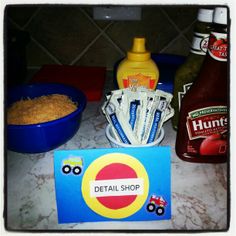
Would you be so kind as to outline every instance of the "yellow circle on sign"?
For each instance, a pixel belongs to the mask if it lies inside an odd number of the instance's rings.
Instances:
[[[142,207],[146,200],[148,195],[149,189],[149,179],[146,171],[143,165],[135,158],[129,155],[121,153],[110,153],[100,157],[91,163],[85,172],[82,181],[82,194],[84,199],[86,203],[93,211],[102,216],[114,219],[120,219],[125,218],[132,215],[138,211]],[[118,209],[110,209],[103,205],[98,201],[96,197],[90,197],[90,181],[95,180],[98,173],[102,169],[108,165],[112,164],[115,163],[119,163],[127,165],[136,171],[137,177],[143,179],[143,195],[137,195],[136,199],[129,205],[125,207]]]

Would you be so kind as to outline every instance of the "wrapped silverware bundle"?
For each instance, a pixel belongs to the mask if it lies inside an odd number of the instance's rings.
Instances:
[[[172,94],[159,90],[150,90],[142,87],[138,87],[135,91],[129,88],[111,91],[110,93],[106,95],[106,100],[102,106],[102,110],[105,115],[107,120],[112,126],[114,135],[117,141],[129,144],[137,145],[150,143],[156,140],[158,136],[163,123],[169,119],[174,115],[174,111],[170,104],[172,98]]]

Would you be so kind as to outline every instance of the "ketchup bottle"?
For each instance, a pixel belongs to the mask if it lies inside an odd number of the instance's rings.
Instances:
[[[183,160],[193,162],[214,163],[218,163],[227,161],[228,145],[227,137],[228,127],[227,119],[228,117],[228,90],[227,61],[227,8],[222,7],[218,7],[214,9],[213,22],[213,27],[210,36],[207,54],[202,66],[201,70],[197,78],[182,100],[180,112],[180,117],[178,125],[178,129],[176,143],[176,154]]]

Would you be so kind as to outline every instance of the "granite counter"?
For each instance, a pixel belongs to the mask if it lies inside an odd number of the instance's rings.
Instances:
[[[54,150],[45,153],[37,154],[23,154],[10,151],[7,152],[6,195],[6,225],[9,230],[117,230],[219,230],[227,230],[227,164],[200,164],[184,162],[177,157],[174,149],[176,133],[172,128],[170,121],[164,125],[165,133],[165,137],[161,144],[162,146],[171,145],[172,191],[172,219],[164,221],[136,222],[110,222],[63,224],[58,224],[54,184],[53,156]],[[105,136],[105,128],[107,123],[103,115],[100,110],[101,102],[90,102],[84,111],[81,126],[79,130],[74,137],[65,144],[55,150],[67,149],[106,148],[110,148],[110,145]]]

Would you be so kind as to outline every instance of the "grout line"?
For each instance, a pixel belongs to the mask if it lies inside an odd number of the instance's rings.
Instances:
[[[83,13],[92,24],[93,22],[93,24],[100,32],[81,52],[68,64],[73,65],[84,55],[85,55],[85,54],[89,49],[97,40],[102,34],[103,30],[92,21],[86,11],[81,8],[78,9],[82,12],[82,15]]]
[[[103,33],[99,33],[86,47],[82,50],[80,54],[79,54],[68,64],[73,65],[84,55],[85,55],[85,54],[89,49],[97,40],[102,34]]]
[[[92,18],[91,16],[90,18],[90,16],[85,10],[80,7],[79,9],[87,18],[100,32],[101,32],[105,31],[99,26],[98,26]]]
[[[189,45],[190,47],[191,43],[187,37],[186,38],[185,34],[192,26],[197,21],[196,19],[189,25],[185,28],[186,29],[180,30],[179,28],[175,23],[169,16],[163,8],[160,8],[163,13],[178,32],[180,34],[178,35],[163,48],[159,51],[162,52],[163,52],[171,46],[178,38],[183,37],[183,39],[185,39]]]
[[[181,33],[181,31],[177,25],[175,23],[169,16],[165,10],[161,7],[160,8],[161,12],[164,14],[172,25],[172,27],[173,25],[175,29],[180,33]]]
[[[41,49],[42,49],[43,53],[44,52],[52,59],[57,63],[60,65],[63,64],[54,56],[43,46],[37,41],[34,37],[30,36],[32,41]]]
[[[33,70],[37,70],[41,69],[41,66],[28,66],[27,69]]]
[[[173,45],[179,38],[183,38],[183,40],[184,40],[188,43],[189,47],[191,46],[190,42],[181,34],[180,34],[175,38],[166,46],[162,49],[161,48],[160,53],[166,52],[164,51],[171,47],[171,45]]]
[[[61,65],[62,63],[54,56],[43,46],[32,36],[30,34],[30,39],[41,49],[42,49],[44,53],[45,53],[53,60],[57,63]],[[15,22],[15,21],[10,18],[9,17],[10,22],[15,25],[18,29],[23,30],[25,30],[20,26]]]
[[[117,50],[120,54],[121,53],[124,57],[125,53],[111,38],[107,35],[105,31],[115,22],[111,21],[103,30],[100,26],[99,27],[93,19],[86,11],[81,8],[80,9],[80,10],[89,20],[103,35]]]
[[[17,28],[17,29],[22,30],[22,27],[21,27],[14,21],[10,18],[7,19]],[[7,30],[7,26],[5,24],[5,26]]]
[[[178,40],[181,36],[181,34],[179,34],[173,39],[165,46],[158,52],[161,53],[167,49],[173,44],[174,44],[174,42]]]
[[[87,45],[82,51],[79,55],[78,54],[76,58],[71,61],[70,65],[74,65],[76,62],[77,61],[84,55],[85,55],[85,54],[89,49],[98,39],[99,38],[103,35],[104,37],[103,30],[101,30],[101,32]],[[104,32],[110,25],[109,23],[104,29]]]
[[[165,13],[165,15],[170,22],[175,28],[179,33],[184,35],[184,33],[188,31],[192,26],[192,25],[196,23],[197,19],[193,20],[193,22],[182,30],[180,29],[179,28],[175,23],[169,16],[163,8],[160,8],[163,13],[164,15]]]
[[[103,36],[118,50],[116,51],[120,51],[118,52],[122,54],[122,56],[124,56],[126,55],[126,52],[121,49],[108,35],[104,32]],[[110,23],[109,27],[111,25]],[[113,22],[112,23],[113,25]]]
[[[197,19],[195,19],[189,26],[184,29],[181,33],[187,41],[191,44],[193,42],[189,41],[189,40],[185,34],[197,21]]]
[[[177,26],[175,22],[171,19],[165,10],[161,7],[160,8],[161,10],[165,15],[170,22],[180,34],[182,34],[186,32],[197,20],[198,19],[193,20],[193,22],[182,30]]]
[[[33,19],[38,13],[41,9],[41,7],[38,7],[38,8],[32,15],[28,21],[29,22],[25,22],[27,23],[22,27],[22,29],[26,29],[26,27],[30,24]]]

